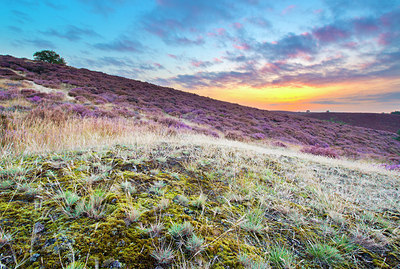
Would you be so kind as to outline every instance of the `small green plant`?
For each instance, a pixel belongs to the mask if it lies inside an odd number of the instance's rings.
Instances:
[[[269,258],[271,263],[278,268],[290,268],[293,266],[294,260],[293,253],[285,248],[280,246],[274,246],[276,247],[272,247],[269,253]]]
[[[192,201],[192,205],[197,208],[202,209],[205,207],[207,200],[208,199],[206,195],[202,193],[197,197],[197,198]]]
[[[313,257],[316,261],[318,263],[323,265],[332,266],[339,264],[344,262],[344,259],[339,250],[334,247],[324,244],[317,243],[312,245],[307,248],[307,253]]]
[[[195,254],[201,251],[203,248],[204,239],[201,237],[197,236],[194,234],[192,234],[192,235],[186,242],[185,246],[188,251],[194,254]]]
[[[137,208],[131,207],[126,207],[125,210],[125,215],[128,222],[129,220],[129,223],[137,222],[140,218],[144,212],[143,210]]]
[[[176,239],[181,238],[184,236],[184,232],[183,234],[184,229],[183,225],[178,223],[173,223],[168,230],[168,232],[172,237]]]
[[[182,235],[185,236],[189,236],[193,234],[194,230],[194,228],[190,222],[185,221],[182,225]]]
[[[241,222],[240,227],[249,232],[258,233],[262,233],[266,228],[263,224],[263,218],[264,218],[262,210],[258,209],[254,209],[254,210],[248,213],[247,214],[243,222]]]
[[[90,195],[88,199],[89,200],[83,200],[84,212],[89,218],[98,219],[103,217],[105,213],[105,208],[106,206],[105,201],[106,197],[106,193],[105,191],[100,189],[96,189]]]
[[[252,259],[252,258],[245,254],[240,254],[238,258],[239,262],[247,269],[268,269],[270,268],[269,263],[261,259],[261,260],[256,261]]]
[[[144,229],[145,232],[149,234],[151,238],[154,238],[159,236],[163,230],[164,228],[164,224],[160,222],[158,222],[154,224],[150,224],[150,227],[146,229]]]
[[[135,191],[137,191],[135,186],[130,182],[128,181],[124,181],[126,182],[122,182],[120,185],[121,190],[125,193],[131,195],[135,193],[137,192]]]
[[[158,181],[154,183],[153,184],[149,189],[149,193],[161,196],[162,195],[165,193],[165,190],[162,189],[164,188],[166,184],[162,181]]]
[[[161,265],[166,265],[171,263],[175,256],[173,251],[170,246],[166,247],[164,246],[160,246],[162,247],[156,247],[156,248],[151,254],[152,257],[156,259],[157,263]]]
[[[174,199],[177,203],[184,206],[188,206],[190,201],[189,200],[186,196],[182,195],[177,195]]]
[[[9,180],[3,180],[1,181],[0,182],[0,190],[4,190],[12,188],[13,183],[14,185],[13,181]]]
[[[357,248],[356,244],[355,244],[352,242],[350,240],[346,235],[341,235],[343,236],[337,236],[333,239],[332,240],[336,247],[336,248],[345,252],[348,253],[354,252]]]
[[[0,246],[4,245],[12,241],[12,236],[10,234],[6,233],[2,230],[0,230]]]
[[[66,269],[85,269],[86,267],[87,266],[83,263],[81,262],[77,262],[75,261],[73,262],[66,267]]]
[[[170,204],[170,200],[166,198],[164,198],[160,200],[157,205],[154,206],[154,210],[157,211],[162,211],[168,208]]]

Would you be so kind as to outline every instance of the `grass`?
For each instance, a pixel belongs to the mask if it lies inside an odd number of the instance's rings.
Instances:
[[[278,268],[294,268],[295,260],[293,253],[284,247],[278,246],[274,246],[276,247],[272,247],[269,253],[269,259],[272,265],[273,265]]]
[[[344,259],[342,255],[339,251],[339,250],[334,247],[330,246],[331,245],[317,243],[312,245],[308,247],[307,252],[310,255],[315,259],[316,263],[327,266],[337,266],[344,262]]]

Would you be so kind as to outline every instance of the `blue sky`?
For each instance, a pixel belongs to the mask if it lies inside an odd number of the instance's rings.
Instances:
[[[65,58],[68,64],[150,82],[228,101],[272,110],[359,111],[387,112],[400,109],[400,0],[362,0],[346,1],[342,0],[276,1],[246,0],[203,0],[199,1],[173,0],[140,1],[134,0],[82,0],[58,1],[2,0],[3,4],[0,13],[0,54],[31,58],[34,52],[43,49],[53,49]]]

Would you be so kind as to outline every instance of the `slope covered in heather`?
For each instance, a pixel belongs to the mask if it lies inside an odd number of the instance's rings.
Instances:
[[[29,111],[41,111],[48,116],[55,111],[69,113],[88,118],[127,118],[155,122],[171,128],[196,132],[214,136],[245,141],[255,140],[272,142],[283,146],[290,144],[304,146],[306,151],[333,156],[343,156],[384,159],[387,161],[397,163],[400,157],[400,142],[393,139],[395,134],[390,132],[357,127],[312,119],[294,115],[257,109],[220,101],[172,89],[134,80],[66,66],[54,65],[6,56],[0,56],[0,74],[3,79],[9,79],[2,86],[0,98],[5,101],[14,99],[25,100],[19,109]],[[6,112],[13,109],[2,106],[2,111]]]
[[[400,128],[400,115],[392,114],[365,113],[350,113],[340,112],[342,113],[335,112],[317,113],[314,112],[310,113],[296,113],[306,117],[334,122],[367,128],[386,131],[396,133]]]

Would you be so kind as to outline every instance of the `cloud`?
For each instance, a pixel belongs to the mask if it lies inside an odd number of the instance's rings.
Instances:
[[[106,16],[110,15],[109,14],[114,12],[116,7],[125,3],[127,1],[123,0],[78,0],[81,2],[90,7],[92,12]]]
[[[194,59],[194,60],[191,61],[191,65],[194,67],[200,68],[204,68],[214,65],[214,63],[209,61],[203,61]]]
[[[313,31],[313,35],[318,39],[318,41],[325,43],[330,43],[340,41],[338,40],[342,41],[350,37],[350,33],[346,30],[334,25],[328,25],[319,28]]]
[[[19,23],[23,24],[28,23],[33,21],[32,17],[26,13],[23,12],[18,10],[13,10],[10,12],[12,12],[15,18]]]
[[[38,38],[34,39],[27,39],[19,41],[17,41],[17,43],[28,44],[34,45],[37,49],[54,49],[56,46],[50,41],[43,39]]]
[[[388,103],[399,102],[400,100],[400,92],[390,92],[374,94],[363,94],[361,91],[360,93],[338,98],[336,96],[335,100],[327,99],[323,99],[315,100],[309,103],[316,104],[323,104],[342,105],[357,104],[366,102],[369,103]]]
[[[264,43],[258,45],[256,49],[257,52],[262,54],[271,60],[278,59],[296,58],[301,56],[308,55],[312,55],[317,53],[318,49],[317,43],[311,34],[306,33],[304,34],[297,35],[290,33],[275,43],[264,42]]]
[[[43,34],[57,37],[71,41],[78,41],[85,37],[99,37],[100,35],[94,31],[90,29],[86,28],[80,28],[73,25],[66,26],[66,30],[62,31],[53,29],[50,29],[46,31],[41,31]]]
[[[254,25],[264,28],[270,28],[272,26],[271,22],[266,19],[263,17],[258,17],[254,16],[246,19],[246,21],[247,21]]]
[[[285,15],[292,11],[295,7],[296,9],[296,5],[289,5],[289,6],[285,8],[282,12],[282,15]]]
[[[207,30],[213,25],[220,25],[224,23],[244,16],[243,11],[261,4],[254,0],[240,0],[236,1],[222,0],[214,1],[216,0],[189,1],[185,0],[158,0],[156,7],[142,18],[142,26],[148,32],[162,39],[166,44],[177,45],[201,45],[205,43],[205,39],[199,38],[203,32],[207,33]],[[238,28],[240,24],[233,24]]]
[[[141,43],[135,40],[131,39],[126,36],[121,36],[113,41],[106,43],[98,43],[94,45],[95,48],[106,51],[127,52],[135,52],[137,53],[142,52],[146,49],[145,48]]]

